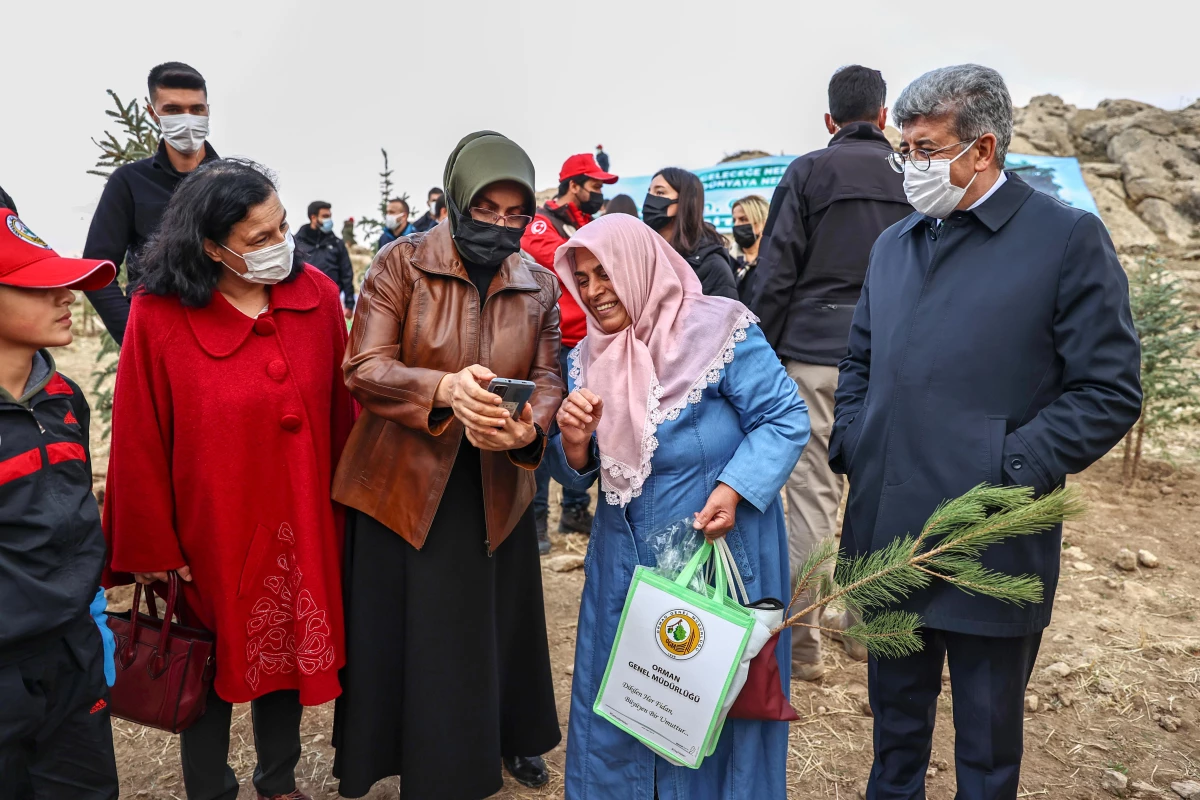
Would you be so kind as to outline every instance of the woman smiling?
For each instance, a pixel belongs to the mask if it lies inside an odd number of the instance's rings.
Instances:
[[[656,564],[645,537],[693,514],[696,528],[711,540],[726,536],[748,591],[756,598],[788,595],[787,536],[778,494],[809,437],[807,410],[748,310],[735,300],[704,296],[694,271],[663,239],[633,217],[608,214],[583,229],[558,250],[554,267],[587,314],[588,334],[571,356],[570,394],[557,415],[560,433],[551,439],[548,452],[555,478],[564,485],[581,484],[599,472],[606,501],[598,510],[588,550],[576,648],[566,774],[566,798],[605,797],[676,800],[784,798],[788,724],[729,719],[714,754],[697,771],[673,765],[592,712],[635,566]],[[788,691],[790,635],[785,630],[776,649],[785,695]]]

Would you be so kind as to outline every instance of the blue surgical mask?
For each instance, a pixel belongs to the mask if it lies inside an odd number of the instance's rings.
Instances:
[[[325,232],[332,232],[334,224],[332,217],[325,219],[321,221],[320,226],[321,230]]]

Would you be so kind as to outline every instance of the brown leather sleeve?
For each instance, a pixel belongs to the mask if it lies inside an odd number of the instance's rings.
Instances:
[[[411,283],[404,276],[413,247],[401,244],[381,251],[370,268],[361,289],[350,338],[343,363],[343,374],[348,389],[367,411],[407,427],[438,435],[448,427],[452,416],[431,420],[435,392],[446,372],[408,366],[400,360],[400,336],[408,309]]]
[[[565,396],[565,385],[560,374],[559,355],[561,344],[560,317],[558,306],[559,289],[557,279],[549,274],[549,280],[539,280],[542,284],[541,298],[548,306],[542,320],[537,349],[528,380],[534,382],[536,387],[530,401],[535,423],[544,431],[548,431]],[[535,463],[510,457],[514,464],[526,469],[536,469],[541,460],[541,453]]]

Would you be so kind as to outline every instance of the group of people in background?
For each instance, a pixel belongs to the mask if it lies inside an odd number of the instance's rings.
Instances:
[[[555,197],[537,206],[533,163],[518,143],[492,130],[468,134],[453,149],[424,215],[412,222],[406,199],[390,201],[378,253],[359,288],[327,202],[311,203],[306,226],[291,230],[271,172],[254,161],[219,157],[208,141],[208,89],[197,70],[173,61],[149,73],[150,111],[163,133],[157,154],[112,173],[80,259],[61,259],[18,218],[8,196],[0,213],[0,596],[0,800],[118,796],[106,686],[119,679],[98,586],[179,578],[190,616],[216,636],[216,671],[204,716],[180,735],[181,772],[188,800],[234,800],[240,779],[227,764],[233,703],[251,703],[257,764],[251,779],[260,800],[297,800],[303,707],[336,700],[333,769],[342,797],[363,797],[379,780],[398,775],[405,800],[475,800],[501,790],[503,771],[530,788],[550,781],[544,755],[562,740],[547,636],[575,636],[564,790],[569,799],[697,800],[786,798],[788,723],[729,719],[710,757],[695,771],[666,761],[592,712],[635,566],[655,566],[649,535],[689,516],[699,537],[725,539],[751,597],[788,600],[799,568],[819,542],[840,534],[844,554],[869,555],[917,528],[939,503],[983,482],[1050,491],[1108,451],[1140,413],[1139,362],[1124,273],[1101,221],[1036,192],[1003,166],[1012,131],[1012,99],[996,71],[971,64],[928,72],[903,89],[892,112],[904,136],[898,152],[886,141],[886,85],[878,70],[845,66],[829,81],[828,146],[794,160],[770,200],[750,195],[732,204],[734,249],[705,218],[701,180],[678,167],[658,171],[641,205],[603,192],[618,179],[593,153],[565,160]],[[1005,800],[1017,797],[1024,692],[1053,603],[1061,529],[994,545],[982,555],[986,568],[1041,576],[1047,601],[1022,608],[933,583],[902,604],[923,617],[923,651],[905,658],[867,660],[874,750],[867,798],[923,798],[943,662],[949,657],[959,798]],[[86,291],[120,347],[103,521],[92,497],[87,405],[78,386],[57,374],[49,348],[69,343],[72,288]],[[539,555],[549,551],[549,484],[563,485],[559,531],[589,534],[579,617],[546,616]],[[858,619],[853,608],[783,631],[775,650],[782,688],[824,675],[822,628],[855,659],[867,654],[842,632]],[[532,382],[530,400],[514,412],[488,387],[497,378]],[[837,525],[846,475],[850,491],[843,525]],[[127,291],[114,281],[124,260]]]

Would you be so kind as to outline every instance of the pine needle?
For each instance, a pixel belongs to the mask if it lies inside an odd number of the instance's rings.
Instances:
[[[832,538],[821,542],[813,549],[799,571],[791,600],[789,609],[800,601],[806,590],[813,589],[809,594],[810,602],[817,602],[829,595],[834,588],[828,574],[833,570],[826,570],[825,566],[837,558],[837,544]]]
[[[905,536],[895,540],[881,550],[848,561],[840,560],[835,573],[835,580],[841,588],[835,591],[830,598],[840,595],[857,608],[865,610],[893,605],[916,590],[923,588],[930,583],[930,577],[916,568],[910,553],[917,546],[912,536]]]
[[[919,615],[908,612],[890,611],[878,614],[866,619],[844,631],[843,635],[864,645],[871,654],[880,658],[893,658],[914,654],[922,649],[922,641],[917,631],[921,624]]]

